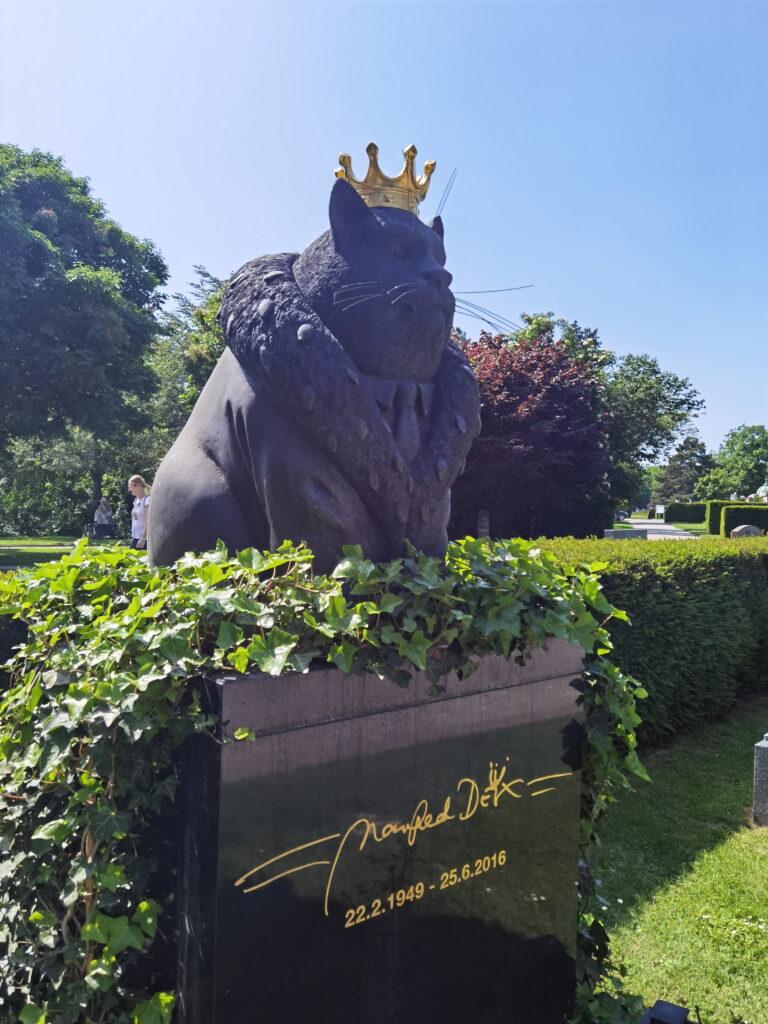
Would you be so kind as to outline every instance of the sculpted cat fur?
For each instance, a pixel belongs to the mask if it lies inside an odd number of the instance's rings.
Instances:
[[[329,230],[301,253],[266,256],[250,262],[233,276],[223,298],[220,317],[228,348],[217,365],[187,423],[155,475],[149,530],[149,558],[155,564],[169,564],[186,551],[210,550],[220,538],[232,549],[277,547],[284,539],[307,542],[314,552],[316,569],[327,572],[339,559],[343,545],[360,543],[369,557],[379,560],[400,556],[406,538],[423,551],[437,555],[445,551],[452,484],[479,429],[479,400],[475,378],[450,335],[454,309],[439,217],[428,226],[406,210],[368,208],[348,182],[340,180],[332,187]]]

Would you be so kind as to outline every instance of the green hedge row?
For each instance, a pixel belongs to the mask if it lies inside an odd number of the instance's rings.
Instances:
[[[706,509],[706,502],[674,502],[666,506],[664,516],[665,523],[685,522],[686,523],[703,523],[705,519]]]
[[[721,525],[722,510],[727,507],[742,507],[751,508],[755,507],[753,503],[728,501],[722,500],[712,500],[706,502],[706,511],[705,522],[708,533],[717,536],[721,535]]]
[[[752,525],[758,527],[764,531],[768,531],[768,505],[758,505],[752,504],[746,508],[742,505],[728,506],[722,510],[721,519],[721,536],[729,537],[732,530],[741,525]]]
[[[731,705],[742,686],[768,686],[768,538],[736,540],[703,537],[695,541],[584,541],[568,538],[539,541],[540,545],[560,557],[578,562],[602,560],[601,579],[608,600],[629,612],[631,627],[620,621],[610,627],[617,663],[640,682],[649,693],[640,710],[644,721],[639,733],[645,741],[655,742],[669,735],[689,729],[702,720],[714,719]]]

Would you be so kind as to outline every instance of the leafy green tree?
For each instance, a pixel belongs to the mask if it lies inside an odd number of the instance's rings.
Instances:
[[[613,361],[613,354],[602,347],[597,330],[581,327],[577,321],[568,321],[563,318],[555,318],[553,311],[543,314],[521,314],[521,319],[526,326],[507,337],[512,342],[545,340],[549,345],[558,343],[571,358],[580,363],[587,363],[594,367],[605,367]]]
[[[651,495],[644,475],[647,464],[664,456],[703,406],[703,402],[689,380],[661,369],[656,359],[648,355],[627,355],[618,359],[611,351],[603,349],[597,330],[582,327],[576,322],[554,317],[552,312],[540,314],[520,314],[525,327],[520,330],[500,337],[500,341],[513,346],[536,341],[558,346],[578,364],[590,366],[596,374],[602,411],[609,417],[604,441],[608,458],[608,478],[614,505],[632,506],[644,503]]]
[[[643,483],[643,465],[657,461],[667,453],[676,440],[703,407],[703,401],[689,380],[661,369],[656,359],[646,354],[629,354],[612,362],[607,368],[602,393],[603,402],[609,414],[608,443],[611,459],[609,474],[612,493],[621,503],[634,504],[639,501]]]
[[[694,493],[699,500],[726,499],[734,492],[743,495],[753,494],[768,478],[768,428],[763,425],[743,425],[728,432],[720,448],[714,455],[714,465],[697,483]]]
[[[138,240],[107,218],[103,204],[91,196],[88,180],[71,176],[60,158],[37,151],[26,153],[14,146],[0,145],[0,364],[0,443],[12,436],[62,432],[69,422],[105,437],[119,433],[128,424],[137,424],[137,407],[129,404],[125,393],[151,391],[152,377],[143,357],[157,329],[154,313],[164,298],[158,291],[167,279],[167,266],[151,242]]]
[[[198,276],[191,286],[193,297],[176,296],[176,310],[160,316],[161,329],[144,356],[147,377],[154,385],[143,394],[129,394],[125,396],[135,421],[145,420],[143,429],[123,432],[119,438],[105,437],[67,421],[63,434],[53,439],[40,435],[11,439],[0,461],[0,534],[82,534],[103,494],[109,500],[119,528],[126,523],[130,505],[126,487],[127,478],[137,471],[151,481],[158,465],[183,426],[224,344],[216,318],[223,283],[198,267]]]
[[[685,437],[676,448],[667,465],[662,468],[651,494],[652,503],[668,503],[674,501],[684,501],[692,498],[696,484],[701,477],[712,468],[713,460],[707,453],[705,445],[698,436],[692,434]]]

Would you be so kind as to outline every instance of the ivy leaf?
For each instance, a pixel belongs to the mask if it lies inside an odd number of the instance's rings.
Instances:
[[[245,673],[249,664],[249,651],[239,646],[235,651],[227,655],[227,660],[235,669],[239,673]]]
[[[433,642],[425,636],[422,630],[418,630],[409,636],[401,636],[398,645],[398,652],[402,655],[410,659],[415,666],[421,670],[425,670],[427,665],[427,652]]]
[[[159,907],[155,901],[151,900],[147,900],[139,903],[138,908],[134,912],[131,919],[133,923],[138,925],[144,934],[151,939],[155,936],[157,928],[157,922]]]
[[[219,627],[219,631],[216,643],[217,649],[230,649],[241,641],[243,636],[243,631],[239,626],[226,620],[222,620]]]
[[[33,1004],[28,1003],[21,1011],[19,1015],[19,1020],[20,1024],[45,1024],[45,1011],[41,1010]]]
[[[342,642],[331,647],[327,660],[336,665],[345,675],[351,672],[356,650],[356,648],[346,641]]]
[[[36,829],[31,838],[34,840],[47,839],[56,842],[60,842],[70,833],[71,827],[67,819],[60,818],[45,824]]]
[[[175,1000],[174,994],[164,993],[154,993],[152,998],[136,1007],[131,1016],[131,1024],[170,1024]]]

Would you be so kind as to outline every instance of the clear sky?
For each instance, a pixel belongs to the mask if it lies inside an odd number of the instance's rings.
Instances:
[[[768,3],[734,0],[460,3],[441,2],[263,3],[246,0],[133,0],[129,3],[82,0],[0,0],[0,140],[61,155],[72,172],[87,177],[115,220],[131,233],[154,240],[171,266],[170,291],[184,290],[197,263],[223,278],[248,259],[270,252],[300,250],[327,227],[327,200],[339,151],[349,152],[358,175],[365,171],[365,144],[376,141],[384,173],[399,173],[404,146],[418,146],[417,166],[434,157],[438,164],[421,216],[432,216],[454,167],[459,172],[443,213],[450,270],[456,291],[535,285],[524,291],[473,297],[514,322],[521,312],[552,312],[598,330],[605,346],[619,353],[648,352],[666,369],[690,378],[707,402],[700,433],[712,449],[732,426],[768,423]],[[481,324],[457,321],[474,335]]]

